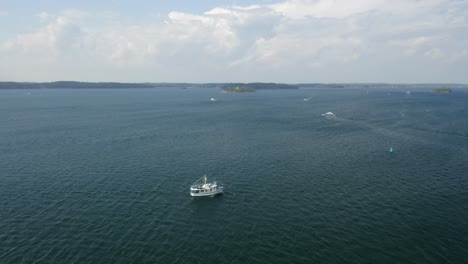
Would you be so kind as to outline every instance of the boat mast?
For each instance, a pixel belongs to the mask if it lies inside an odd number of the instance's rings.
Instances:
[[[208,183],[207,182],[207,178],[205,173],[204,178],[204,184]]]

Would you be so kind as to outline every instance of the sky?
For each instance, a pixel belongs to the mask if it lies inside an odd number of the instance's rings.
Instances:
[[[239,82],[330,83],[366,82],[405,83],[468,83],[468,0],[258,0],[217,1],[211,0],[133,1],[121,0],[98,1],[46,0],[0,0],[0,81],[48,82],[61,80],[131,82]]]

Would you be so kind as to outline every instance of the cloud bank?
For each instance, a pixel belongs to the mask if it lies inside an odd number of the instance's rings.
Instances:
[[[208,82],[267,81],[297,83],[304,82],[468,82],[468,76],[463,69],[468,67],[468,1],[428,0],[423,1],[401,0],[352,0],[289,0],[284,2],[267,5],[235,6],[216,7],[201,14],[193,14],[174,11],[164,15],[147,14],[143,19],[133,19],[117,13],[92,13],[86,10],[65,10],[59,14],[52,14],[45,11],[36,15],[37,26],[35,31],[18,34],[12,38],[0,40],[0,80],[29,81],[74,80],[84,81],[179,82]]]

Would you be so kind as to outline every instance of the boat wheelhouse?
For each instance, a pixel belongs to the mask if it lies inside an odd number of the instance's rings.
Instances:
[[[219,185],[216,181],[209,183],[205,174],[204,176],[195,182],[190,188],[190,195],[193,196],[213,196],[217,194],[223,193],[223,184]]]

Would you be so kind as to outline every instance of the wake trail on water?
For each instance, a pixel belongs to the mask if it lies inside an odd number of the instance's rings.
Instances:
[[[428,140],[415,136],[386,128],[369,123],[369,122],[353,120],[339,117],[335,117],[334,120],[339,122],[356,124],[361,127],[363,127],[374,133],[382,135],[386,137],[402,139],[409,142],[415,142],[424,145],[431,145],[443,148],[449,148],[463,151],[465,154],[468,150],[459,146],[447,145]],[[428,132],[435,133],[432,131],[426,131]]]

